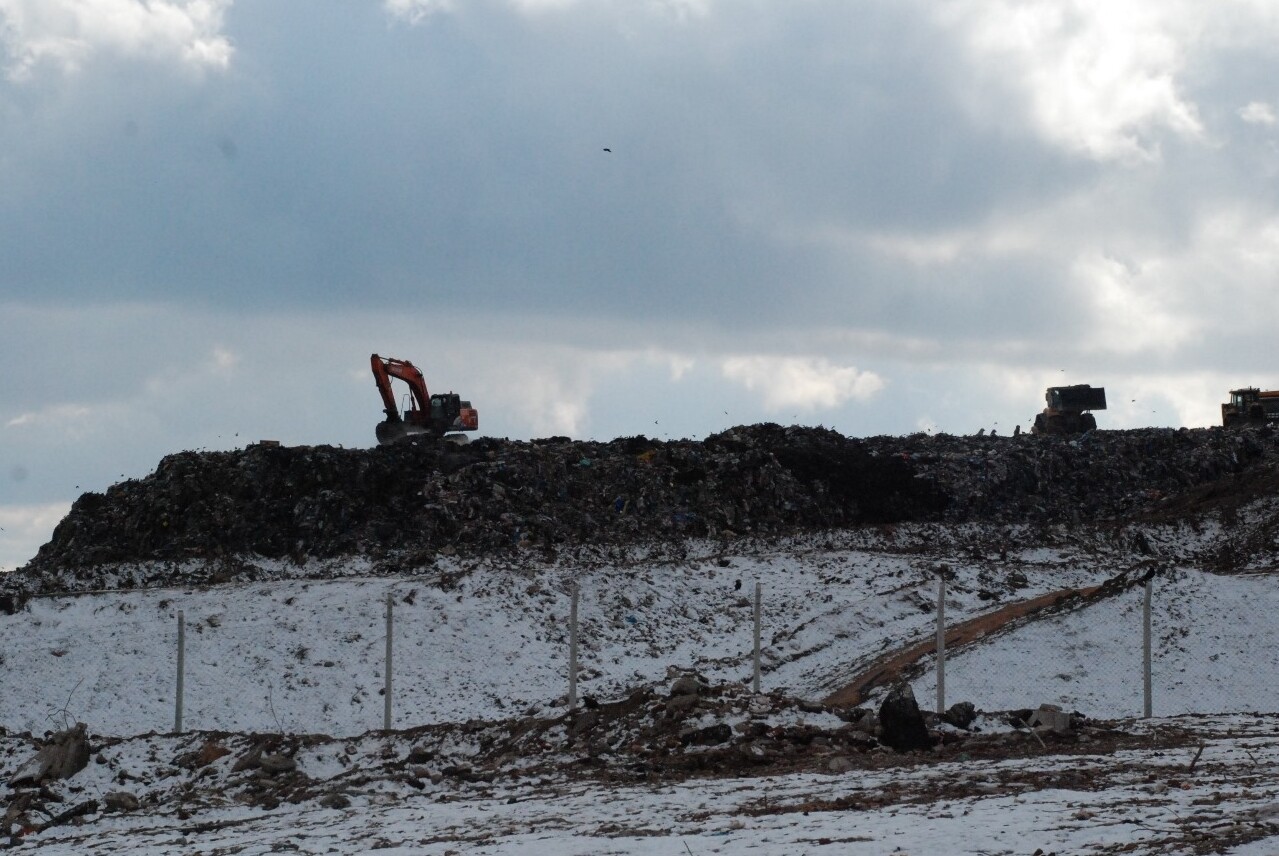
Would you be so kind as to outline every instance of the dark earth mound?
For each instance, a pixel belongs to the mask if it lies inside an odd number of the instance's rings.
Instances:
[[[230,452],[184,452],[165,457],[152,475],[81,496],[34,559],[5,582],[9,591],[47,591],[65,586],[95,567],[144,561],[216,564],[247,556],[303,560],[358,556],[399,561],[406,568],[428,566],[438,554],[468,556],[521,552],[551,561],[567,546],[678,544],[690,538],[772,537],[837,528],[916,521],[1073,523],[1130,520],[1142,515],[1175,514],[1180,504],[1202,513],[1207,496],[1228,497],[1246,485],[1273,484],[1279,432],[1271,428],[1098,431],[1074,438],[923,435],[853,439],[825,429],[761,425],[730,429],[701,441],[656,441],[641,436],[600,443],[554,438],[529,442],[484,438],[463,446],[422,438],[370,449],[256,445]]]

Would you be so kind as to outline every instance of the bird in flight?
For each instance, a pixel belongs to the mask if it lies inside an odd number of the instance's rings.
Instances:
[[[612,149],[608,147],[606,147],[602,149],[605,152],[611,153]]]

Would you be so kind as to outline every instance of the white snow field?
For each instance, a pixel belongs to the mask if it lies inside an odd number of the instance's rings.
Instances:
[[[109,592],[35,599],[14,616],[0,616],[0,773],[7,778],[32,756],[34,736],[80,720],[94,737],[94,758],[83,772],[46,788],[67,807],[126,789],[142,802],[132,813],[98,811],[44,828],[9,829],[18,848],[69,854],[389,853],[394,854],[753,854],[1239,854],[1279,854],[1279,722],[1275,657],[1279,575],[1216,576],[1196,567],[1197,535],[1179,530],[1147,530],[1161,561],[1128,550],[1112,534],[1053,532],[1047,541],[1000,530],[1016,546],[1002,555],[970,546],[990,534],[958,528],[897,527],[726,553],[708,548],[678,564],[630,560],[542,567],[456,562],[413,578],[360,577],[357,563],[327,580],[290,579],[241,585]],[[578,766],[566,722],[569,593],[575,581],[581,588],[581,693],[608,702],[644,688],[660,699],[676,674],[695,670],[711,684],[742,686],[751,676],[753,590],[758,580],[763,594],[763,692],[817,701],[848,683],[879,655],[933,637],[937,567],[948,564],[947,619],[956,623],[1011,603],[1158,567],[1152,607],[1155,719],[1141,721],[1142,587],[1025,618],[950,653],[946,697],[994,712],[1054,703],[1105,722],[1067,746],[1011,729],[993,714],[980,720],[995,748],[898,755],[880,747],[848,768],[820,763],[741,774],[599,771]],[[510,758],[497,776],[454,775],[482,750],[470,723],[535,716],[555,724],[538,759]],[[270,735],[287,738],[308,790],[265,805],[234,764]],[[382,733],[386,594],[394,603],[393,728]],[[178,611],[186,625],[184,734],[173,734]],[[788,709],[761,718],[763,728],[842,725],[831,713]],[[936,678],[930,657],[911,675],[920,706],[931,708]],[[449,730],[419,769],[406,764],[431,730]],[[213,744],[228,753],[197,769],[177,759]],[[345,805],[323,807],[319,794],[342,793]]]

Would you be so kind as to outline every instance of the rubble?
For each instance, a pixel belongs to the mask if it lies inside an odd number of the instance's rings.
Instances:
[[[1127,764],[1135,749],[1182,750],[1188,760],[1204,739],[1201,733],[1171,721],[1150,726],[1082,721],[1069,733],[1046,732],[1034,743],[1022,732],[934,734],[926,755],[894,753],[830,712],[804,714],[797,699],[777,692],[756,696],[739,684],[705,685],[701,696],[708,720],[694,728],[667,721],[661,714],[661,695],[649,689],[596,709],[589,740],[568,740],[572,714],[438,724],[350,739],[311,735],[191,733],[102,739],[93,765],[75,778],[11,791],[6,800],[5,819],[12,846],[40,846],[39,832],[55,826],[99,830],[137,812],[148,822],[191,835],[220,829],[227,806],[267,809],[310,803],[334,810],[365,810],[369,805],[424,796],[431,803],[481,796],[491,804],[509,800],[520,783],[541,788],[581,787],[587,779],[605,786],[635,782],[674,783],[696,777],[780,775],[793,772],[859,776],[949,761],[966,765],[973,775],[928,776],[925,785],[960,795],[1016,795],[1028,788],[1083,788],[1083,775],[1058,759],[1085,751],[1090,760],[1109,755]],[[854,787],[845,798],[859,804],[904,799],[896,782],[884,788]],[[984,763],[1024,757],[1028,752],[1053,759],[1043,773]],[[206,765],[179,766],[174,759],[198,759],[209,745],[227,750]],[[263,767],[272,756],[289,758],[293,768],[270,775]],[[0,737],[0,756],[11,754],[24,737]],[[768,698],[771,712],[761,718],[750,713],[751,701]],[[1115,775],[1130,785],[1135,776],[1121,768]],[[758,805],[760,812],[779,810],[765,798]],[[1152,770],[1173,770],[1163,757]]]
[[[87,766],[91,755],[85,723],[78,723],[73,727],[55,733],[46,740],[36,754],[14,772],[8,781],[9,787],[34,786],[53,780],[69,778]]]
[[[1060,705],[1045,703],[1033,712],[1027,720],[1029,727],[1041,731],[1051,731],[1059,734],[1069,732],[1073,725],[1073,718],[1071,714],[1063,711]]]
[[[966,730],[971,727],[977,716],[976,707],[970,702],[958,702],[949,708],[940,716],[941,720],[957,728]]]
[[[372,449],[256,445],[230,452],[184,452],[164,457],[153,474],[81,496],[34,559],[0,584],[0,607],[12,613],[29,594],[187,582],[207,584],[254,578],[247,557],[297,562],[363,556],[386,573],[409,572],[447,556],[528,556],[549,562],[584,545],[645,545],[675,555],[692,539],[773,538],[808,532],[908,522],[1056,524],[1184,513],[1198,490],[1252,476],[1259,491],[1274,489],[1279,433],[1275,428],[1096,431],[1076,437],[916,435],[854,439],[827,429],[765,424],[734,428],[701,440],[661,441],[638,436],[602,443],[556,439],[526,442],[484,438],[460,447],[423,437]],[[988,545],[997,554],[1009,545]]]

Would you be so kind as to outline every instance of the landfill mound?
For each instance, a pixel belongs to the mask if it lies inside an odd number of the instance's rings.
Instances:
[[[5,588],[30,593],[93,587],[94,569],[124,563],[226,564],[247,556],[296,561],[356,556],[397,562],[404,570],[431,565],[437,556],[526,555],[553,562],[564,549],[590,545],[677,545],[695,538],[778,537],[806,532],[901,522],[1071,523],[1133,520],[1142,515],[1203,513],[1214,497],[1224,501],[1241,485],[1271,485],[1279,456],[1279,431],[1272,428],[1097,431],[1077,437],[917,435],[855,439],[827,429],[764,424],[734,428],[701,440],[661,441],[639,436],[603,443],[554,438],[528,442],[483,438],[462,446],[423,437],[373,449],[256,445],[228,452],[183,452],[165,457],[153,474],[80,497],[35,558],[5,581]],[[132,584],[157,585],[175,581],[153,577]]]

